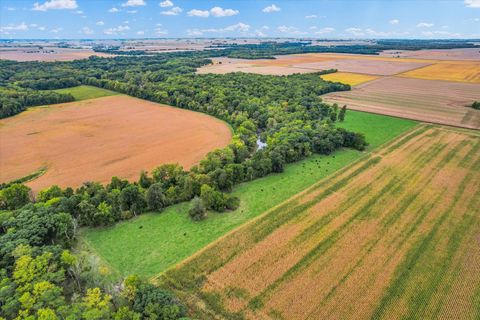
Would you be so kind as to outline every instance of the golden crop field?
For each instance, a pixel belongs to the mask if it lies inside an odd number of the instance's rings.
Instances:
[[[353,86],[367,82],[379,78],[376,76],[363,74],[353,73],[341,72],[338,72],[334,73],[328,74],[320,76],[325,80],[335,82],[339,82],[347,84]]]
[[[431,80],[441,80],[475,83],[480,83],[480,62],[476,61],[449,61],[447,62],[441,62],[402,73],[401,76]]]
[[[222,238],[175,268],[158,277],[156,282],[173,290],[186,301],[193,317],[201,319],[469,319],[480,319],[480,212],[480,139],[479,132],[428,125],[420,125],[379,150],[364,158]]]

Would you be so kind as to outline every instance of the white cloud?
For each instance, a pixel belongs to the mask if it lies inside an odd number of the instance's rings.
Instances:
[[[254,31],[254,35],[257,37],[265,37],[268,35],[266,34],[261,30],[258,30],[258,29]]]
[[[168,0],[166,0],[159,3],[160,8],[161,7],[165,7],[164,8],[168,7],[172,7],[174,5],[172,1]]]
[[[188,16],[206,18],[210,16],[210,15],[214,17],[225,17],[237,15],[239,12],[238,10],[230,9],[224,9],[220,7],[216,6],[218,7],[214,7],[209,10],[205,10],[193,9],[188,12]]]
[[[416,27],[421,28],[429,28],[434,26],[434,24],[433,23],[421,22],[417,24]]]
[[[155,28],[155,33],[158,35],[166,35],[168,34],[168,30],[164,29],[160,28],[162,27],[159,27]]]
[[[303,32],[298,29],[298,28],[291,26],[282,25],[277,28],[277,29],[279,32],[288,34],[297,35],[302,35],[307,33],[305,32]]]
[[[462,36],[458,33],[454,33],[446,31],[440,30],[436,30],[438,31],[423,31],[421,34],[426,37],[432,37],[436,38],[440,37],[447,38],[457,38]]]
[[[314,19],[318,18],[318,16],[313,14],[311,15],[309,15],[305,16],[305,19]]]
[[[328,34],[333,32],[336,30],[332,27],[326,27],[319,29],[313,33],[320,35],[323,34]]]
[[[392,25],[397,25],[401,22],[397,19],[393,19],[388,22]]]
[[[105,23],[102,21],[98,21],[97,20],[96,25],[101,26],[103,26]]]
[[[364,35],[364,31],[363,33],[362,29],[354,27],[350,27],[350,28],[345,29],[346,32],[351,34],[355,36],[362,36]]]
[[[274,4],[271,5],[266,7],[262,10],[262,11],[266,13],[270,13],[277,12],[281,10],[280,7],[279,7]]]
[[[480,21],[480,18],[474,18],[473,21],[478,22]]]
[[[6,7],[6,10],[10,11],[14,11],[17,9],[13,7]]]
[[[121,25],[113,28],[109,28],[105,30],[104,29],[104,34],[111,35],[116,35],[120,33],[124,33],[125,31],[129,31],[130,29],[130,27],[128,26],[123,26]]]
[[[52,33],[58,33],[64,29],[60,27],[56,28],[54,28],[49,31]]]
[[[210,13],[208,10],[204,10],[192,9],[186,14],[189,16],[196,17],[200,17],[205,18],[209,17]]]
[[[46,29],[44,26],[40,26],[39,25],[38,30],[43,31],[47,30]]]
[[[28,25],[24,22],[21,23],[17,25],[13,24],[10,24],[6,26],[0,26],[0,33],[5,34],[9,34],[13,31],[25,31],[29,30],[29,29]]]
[[[212,16],[217,17],[224,17],[236,15],[240,12],[238,10],[230,9],[224,9],[220,7],[217,6],[210,9],[210,12]]]
[[[73,13],[77,14],[81,14],[80,15],[84,13],[82,10],[78,10]]]
[[[86,35],[90,35],[94,33],[94,32],[91,28],[87,27],[83,27],[81,30],[81,34],[82,33]]]
[[[218,28],[200,29],[194,28],[196,29],[187,29],[186,31],[187,35],[192,36],[200,36],[204,34],[205,33],[219,33],[236,32],[245,33],[249,31],[250,29],[250,25],[241,22],[236,24],[228,26],[224,28]]]
[[[137,10],[128,10],[127,13],[132,14],[136,14],[137,12]]]
[[[39,11],[56,10],[60,10],[64,9],[68,10],[77,9],[78,7],[76,0],[48,0],[42,4],[35,2],[33,7],[32,10]]]
[[[163,15],[177,15],[183,11],[180,7],[174,7],[170,9],[171,10],[163,11],[160,13]]]
[[[139,35],[143,35],[146,33],[143,31],[137,31],[137,33],[135,34]]]
[[[108,12],[113,13],[119,12],[119,9],[115,8],[117,7],[112,7],[112,8],[108,10]]]
[[[129,0],[121,4],[122,7],[128,7],[141,6],[145,6],[146,4],[144,0]]]
[[[405,36],[409,34],[409,32],[399,32],[393,31],[391,32],[379,31],[369,28],[363,29],[355,27],[350,27],[352,28],[348,28],[344,31],[356,37],[392,37]]]
[[[475,8],[480,8],[480,0],[464,0],[464,3],[466,7]]]

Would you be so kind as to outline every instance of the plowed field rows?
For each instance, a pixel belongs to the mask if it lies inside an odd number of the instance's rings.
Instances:
[[[477,319],[480,315],[480,196],[480,137],[477,132],[422,125],[369,156],[325,180],[229,234],[157,279],[162,284],[174,290],[186,300],[194,317],[205,319],[429,319]]]

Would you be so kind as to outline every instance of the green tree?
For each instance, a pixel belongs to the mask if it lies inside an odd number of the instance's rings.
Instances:
[[[340,122],[343,122],[345,118],[347,107],[345,104],[341,109],[339,113],[338,118]]]
[[[148,207],[150,210],[161,211],[164,207],[166,204],[166,198],[163,192],[162,184],[160,183],[153,183],[148,189],[146,195],[146,199]]]
[[[198,197],[195,197],[192,201],[192,205],[190,209],[189,210],[189,215],[192,219],[197,221],[205,219],[207,217],[206,213],[206,209],[202,199]]]
[[[31,189],[25,185],[19,184],[12,184],[12,185],[0,191],[0,209],[14,210],[22,207],[26,204],[30,202],[30,195]]]

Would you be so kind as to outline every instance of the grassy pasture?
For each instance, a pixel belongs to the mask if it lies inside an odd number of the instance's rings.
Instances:
[[[81,86],[52,90],[54,92],[66,94],[70,94],[74,97],[75,101],[80,101],[82,100],[98,98],[106,96],[110,96],[119,94],[119,93],[105,89],[92,86],[84,85],[79,85]]]
[[[365,155],[353,150],[343,150],[329,156],[316,155],[297,163],[288,165],[284,173],[272,175],[240,185],[234,189],[234,194],[241,198],[241,207],[233,212],[222,214],[210,214],[207,220],[193,223],[187,214],[189,203],[183,203],[169,208],[161,213],[149,213],[132,220],[117,224],[110,228],[84,230],[82,235],[83,243],[100,257],[115,275],[126,275],[135,273],[148,278],[171,267],[236,227],[280,203],[325,177]],[[355,131],[365,132],[372,150],[416,125],[414,121],[399,119],[378,115],[352,111],[347,111],[346,121],[340,125]]]
[[[420,126],[359,161],[321,181],[297,196],[265,213],[234,231],[156,279],[160,284],[173,290],[186,301],[194,318],[241,319],[478,319],[480,315],[480,278],[477,273],[480,263],[480,220],[478,209],[480,205],[480,141],[478,132],[452,129],[429,125]]]

